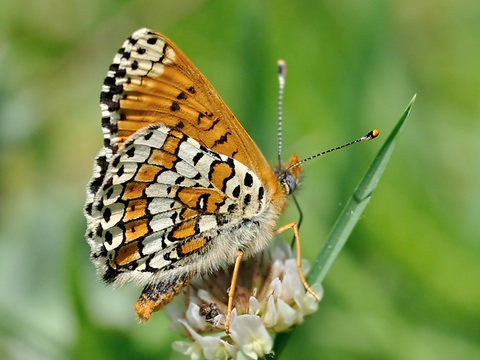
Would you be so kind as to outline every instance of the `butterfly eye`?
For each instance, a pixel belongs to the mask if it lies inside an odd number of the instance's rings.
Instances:
[[[282,186],[284,190],[284,193],[288,195],[291,194],[297,189],[298,185],[298,180],[289,169],[285,170],[279,170],[275,172],[278,180],[279,182]]]

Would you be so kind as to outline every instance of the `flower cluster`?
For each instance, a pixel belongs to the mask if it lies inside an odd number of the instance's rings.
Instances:
[[[314,297],[306,291],[301,281],[290,246],[282,240],[277,240],[270,250],[242,262],[236,288],[235,299],[235,308],[232,313],[229,335],[225,333],[225,316],[227,309],[227,296],[226,291],[230,285],[232,268],[192,281],[187,292],[178,297],[166,308],[167,316],[171,319],[170,328],[187,336],[189,341],[176,341],[173,345],[174,349],[194,359],[236,359],[239,354],[248,359],[259,359],[272,352],[274,337],[276,333],[287,331],[293,326],[302,323],[305,316],[317,311],[318,304]],[[321,298],[323,290],[318,283],[311,287]],[[304,273],[308,271],[309,264],[304,259],[302,266]]]

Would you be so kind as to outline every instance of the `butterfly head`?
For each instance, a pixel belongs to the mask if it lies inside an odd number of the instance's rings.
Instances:
[[[301,163],[297,155],[293,154],[289,162],[286,167],[280,165],[274,172],[277,179],[281,185],[284,193],[288,195],[293,193],[297,188],[299,184],[302,171]]]

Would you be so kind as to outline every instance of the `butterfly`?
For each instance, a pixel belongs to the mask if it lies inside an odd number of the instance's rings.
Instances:
[[[236,275],[243,257],[250,257],[266,248],[273,235],[292,228],[299,246],[298,226],[292,223],[277,229],[277,223],[287,203],[288,196],[297,188],[301,172],[301,163],[295,154],[286,166],[272,169],[257,146],[209,82],[172,41],[157,32],[144,28],[135,32],[128,38],[115,56],[104,81],[100,97],[104,143],[94,162],[93,175],[88,185],[84,212],[87,222],[86,238],[91,250],[91,258],[104,282],[118,285],[133,282],[145,287],[134,306],[140,318],[148,320],[153,312],[164,308],[194,277],[216,272],[220,267],[235,264],[234,279],[228,292],[227,333],[233,304]],[[308,285],[299,265],[300,274],[306,289],[318,298]],[[297,258],[301,260],[298,246]]]

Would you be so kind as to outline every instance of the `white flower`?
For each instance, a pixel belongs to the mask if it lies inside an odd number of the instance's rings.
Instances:
[[[246,314],[237,316],[234,318],[231,324],[231,329],[230,336],[242,353],[248,358],[253,359],[257,359],[264,356],[272,351],[273,339],[258,316]]]
[[[190,342],[177,341],[173,343],[173,348],[177,351],[189,356],[193,359],[206,359],[210,360],[223,359],[229,359],[234,357],[236,353],[236,348],[219,337],[209,336],[201,336],[190,327],[187,321],[179,318],[179,321],[187,330],[194,341]]]
[[[218,272],[210,276],[192,280],[188,290],[177,297],[166,309],[167,314],[172,321],[170,328],[188,336],[189,341],[176,341],[173,345],[174,349],[194,359],[235,359],[240,352],[244,358],[253,359],[262,358],[271,353],[275,334],[286,331],[303,322],[305,316],[318,310],[318,303],[312,295],[306,291],[301,280],[290,246],[282,240],[277,240],[271,250],[242,262],[234,300],[235,308],[232,313],[229,334],[225,334],[225,316],[227,309],[227,290],[230,286],[232,268]],[[323,294],[320,284],[313,284],[312,288],[321,298]],[[302,267],[305,273],[309,267],[308,262],[302,261]],[[188,292],[188,300],[184,299]]]

